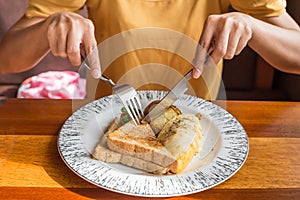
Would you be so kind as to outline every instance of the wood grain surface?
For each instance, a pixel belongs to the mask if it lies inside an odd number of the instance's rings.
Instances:
[[[62,125],[75,109],[86,103],[82,101],[73,102],[69,100],[41,100],[19,99],[8,99],[0,108],[0,199],[125,199],[147,199],[120,194],[99,188],[87,182],[79,177],[66,166],[60,157],[57,148],[57,135]],[[248,158],[240,170],[231,178],[225,182],[213,188],[206,191],[190,195],[168,198],[156,198],[160,199],[180,199],[184,200],[205,199],[300,199],[300,102],[269,102],[247,101],[228,101],[226,102],[213,102],[222,106],[240,121],[249,136],[250,149]]]

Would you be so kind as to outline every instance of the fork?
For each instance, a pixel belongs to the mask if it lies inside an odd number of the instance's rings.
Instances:
[[[140,124],[140,120],[142,119],[144,115],[140,100],[138,97],[136,90],[131,86],[127,84],[116,84],[109,78],[102,74],[100,78],[99,79],[105,82],[112,87],[113,93],[117,95],[121,101],[129,116],[131,118],[135,125],[136,125]],[[88,70],[91,70],[90,66],[87,60],[81,55],[82,63]]]

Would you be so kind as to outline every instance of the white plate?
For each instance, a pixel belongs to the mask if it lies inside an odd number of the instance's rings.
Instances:
[[[100,187],[116,192],[136,196],[159,197],[166,197],[190,194],[202,191],[218,185],[233,176],[241,167],[247,158],[249,146],[247,134],[241,125],[230,113],[218,106],[212,103],[196,97],[188,95],[184,95],[174,103],[184,113],[201,113],[203,117],[201,121],[203,132],[203,149],[207,148],[210,141],[219,136],[218,142],[214,149],[209,155],[202,159],[200,154],[197,154],[183,173],[175,175],[154,175],[135,169],[118,164],[111,164],[92,159],[90,155],[106,128],[116,115],[121,106],[116,97],[112,95],[100,99],[86,105],[75,112],[65,122],[60,131],[58,138],[58,149],[61,156],[67,166],[78,175],[87,181]],[[157,99],[161,99],[165,94],[165,92],[159,91],[139,91],[138,93],[144,107],[150,102]]]

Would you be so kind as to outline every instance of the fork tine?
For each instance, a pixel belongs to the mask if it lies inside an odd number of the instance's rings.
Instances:
[[[139,124],[136,122],[134,115],[133,117],[133,113],[131,109],[130,110],[130,105],[128,105],[128,101],[126,101],[125,104],[123,103],[128,115],[129,115],[132,120],[136,126],[137,125]]]
[[[113,87],[113,92],[119,97],[123,104],[123,105],[127,112],[129,116],[134,123],[136,125],[140,124],[140,120],[142,119],[143,113],[141,104],[136,91],[133,87],[127,84],[120,84],[122,85],[117,85]]]
[[[111,79],[107,77],[102,74],[100,78],[99,79],[107,83],[111,86],[112,86],[113,92],[114,93],[119,97],[123,104],[129,116],[133,121],[136,125],[140,124],[140,121],[143,115],[144,115],[142,109],[140,101],[136,98],[137,94],[136,90],[131,86],[127,84],[115,84]],[[91,70],[88,60],[86,60],[84,56],[81,54],[82,63],[87,69]]]
[[[132,102],[132,106],[134,107],[132,107],[135,112],[136,116],[136,120],[138,121],[139,125],[142,118],[144,115],[140,100],[139,99],[137,95],[137,93],[131,100]]]
[[[135,120],[136,124],[140,124],[139,115],[139,111],[134,99],[129,99],[127,102],[134,118],[133,120]]]
[[[138,112],[139,120],[140,121],[144,115],[140,100],[139,100],[137,96],[134,97],[134,101],[135,101]]]

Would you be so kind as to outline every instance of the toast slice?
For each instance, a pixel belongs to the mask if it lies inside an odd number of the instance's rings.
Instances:
[[[168,167],[163,167],[157,164],[132,156],[115,152],[102,145],[98,144],[95,149],[92,155],[95,159],[105,162],[110,163],[120,163],[127,166],[143,170],[143,171],[150,172],[154,174],[164,174],[168,173],[169,169]],[[106,139],[106,136],[102,137],[104,138],[105,137]]]
[[[116,118],[111,124],[94,151],[93,157],[104,162],[117,163],[122,163],[122,164],[156,174],[180,173],[185,169],[192,159],[195,154],[199,152],[202,146],[202,132],[199,118],[192,114],[176,114],[174,117],[167,120],[159,120],[164,122],[163,126],[159,125],[162,129],[157,137],[149,124],[145,123],[137,126],[130,122],[118,127]]]
[[[157,164],[164,167],[167,167],[175,161],[175,159],[169,152],[157,139],[154,133],[149,124],[145,124],[135,125],[129,122],[122,126],[116,130],[107,134],[107,145],[110,150],[126,155],[132,156],[138,158]]]
[[[156,145],[158,143],[152,141],[155,136],[151,129],[149,125],[140,125],[140,127],[136,127],[132,124],[128,123],[122,126],[122,128],[118,128],[117,119],[115,119],[110,125],[98,144],[94,150],[92,156],[96,159],[104,162],[113,163],[120,163],[127,166],[132,167],[146,171],[155,174],[165,174],[169,172],[169,168],[161,165],[160,166],[161,160],[159,164],[150,161],[153,160],[150,158],[153,154],[138,154],[127,153],[127,148],[124,149],[122,148],[128,145],[126,141],[123,141],[121,149],[118,145],[114,145],[114,142],[109,142],[108,137],[111,133],[113,133],[111,137],[115,136],[118,137],[118,134],[113,132],[119,129],[126,131],[132,134],[136,133],[136,131],[140,131],[138,136],[134,135],[136,136],[131,139],[135,140],[134,138],[140,138],[136,140],[141,142],[146,141],[147,143],[147,138],[149,139],[148,143]],[[171,156],[167,151],[167,155],[160,156],[164,159],[164,156]],[[169,162],[174,162],[174,158],[168,158],[172,161]],[[130,140],[130,136],[126,139]],[[130,131],[133,127],[133,132]],[[163,146],[160,143],[159,146]],[[153,159],[157,161],[159,159]],[[146,151],[150,151],[149,149]],[[121,131],[119,130],[118,133]],[[154,146],[151,147],[154,148]]]

